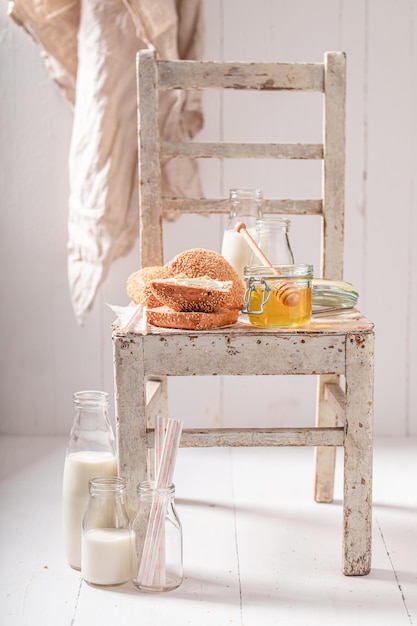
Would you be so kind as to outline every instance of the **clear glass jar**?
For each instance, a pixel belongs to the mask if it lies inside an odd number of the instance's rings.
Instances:
[[[239,222],[245,223],[248,231],[254,238],[255,234],[256,221],[262,217],[263,194],[260,189],[252,188],[230,189],[230,212],[223,236],[221,254],[232,266],[241,278],[244,279],[244,267],[249,264],[251,254],[251,250],[241,235],[235,231],[235,225]]]
[[[116,476],[94,477],[89,483],[89,501],[82,524],[81,577],[87,582],[94,585],[119,585],[131,580],[133,569],[133,561],[134,541],[124,500],[126,487],[126,481]]]
[[[63,533],[67,560],[72,567],[79,570],[81,566],[81,536],[82,522],[89,498],[88,481],[96,476],[117,475],[117,469],[115,440],[111,424],[108,415],[109,393],[101,391],[82,391],[74,393],[73,402],[75,412],[73,424],[69,439],[65,461],[63,477]]]
[[[175,506],[175,488],[173,484],[166,488],[156,488],[154,482],[144,481],[138,485],[139,504],[137,514],[132,524],[135,540],[137,564],[137,569],[132,583],[140,590],[150,592],[168,591],[179,587],[183,580],[182,535],[182,527]]]
[[[290,265],[294,264],[294,256],[290,245],[289,234],[291,223],[288,218],[274,216],[256,220],[256,232],[254,238],[258,246],[273,265]],[[254,266],[259,265],[259,260],[255,253],[252,251],[250,256],[248,265]]]
[[[248,314],[249,320],[252,325],[260,327],[299,327],[310,320],[312,311],[312,288],[313,266],[306,264],[273,266],[278,273],[274,273],[273,269],[263,266],[250,266],[245,268],[245,280],[246,284],[245,301],[245,306],[242,312]]]

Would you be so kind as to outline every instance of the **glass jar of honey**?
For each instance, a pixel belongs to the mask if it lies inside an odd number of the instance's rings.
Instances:
[[[275,265],[271,268],[263,266],[245,266],[245,281],[246,287],[244,308],[242,312],[248,315],[249,320],[252,325],[263,328],[270,327],[298,327],[310,321],[312,310],[312,288],[313,266],[308,264],[295,264],[291,265]]]

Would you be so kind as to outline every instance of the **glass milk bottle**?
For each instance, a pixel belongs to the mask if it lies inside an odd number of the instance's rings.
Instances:
[[[131,580],[133,574],[132,563],[134,543],[124,499],[126,486],[126,481],[116,476],[97,477],[89,481],[89,501],[82,524],[81,575],[86,582],[95,585],[119,585]]]
[[[64,468],[63,483],[63,531],[66,554],[69,564],[75,569],[81,569],[81,539],[82,521],[89,499],[89,480],[98,476],[108,476],[117,475],[117,466],[114,435],[108,415],[109,393],[100,391],[82,391],[74,393],[73,402],[75,411],[74,420],[68,444]]]
[[[256,232],[254,238],[258,246],[273,265],[290,265],[294,264],[294,257],[290,243],[289,234],[291,223],[288,218],[272,216],[259,219],[256,222]],[[251,250],[248,266],[259,266],[261,263],[256,254]]]
[[[223,238],[221,254],[232,266],[244,282],[244,267],[248,265],[251,254],[251,249],[241,235],[235,231],[235,225],[239,222],[244,222],[249,233],[254,237],[255,235],[256,220],[262,218],[263,193],[260,189],[252,188],[230,189],[230,201],[231,207],[229,216],[224,233]]]
[[[180,586],[183,580],[182,527],[175,506],[175,488],[173,484],[165,488],[156,488],[153,482],[145,481],[138,485],[139,505],[137,513],[132,524],[132,528],[135,538],[135,552],[137,565],[133,578],[133,584],[140,590],[150,592],[159,592],[172,590]]]

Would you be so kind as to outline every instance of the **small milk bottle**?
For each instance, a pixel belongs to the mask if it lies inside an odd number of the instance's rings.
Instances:
[[[133,571],[132,565],[135,546],[129,520],[124,501],[126,485],[126,481],[116,476],[98,477],[89,481],[89,502],[84,517],[82,527],[81,576],[87,582],[94,585],[119,585],[131,580]]]
[[[290,219],[279,216],[272,216],[259,219],[256,222],[255,234],[254,238],[258,246],[273,265],[294,265],[294,257],[289,238],[289,234],[291,223]],[[249,261],[248,265],[253,266],[260,265],[260,261],[255,253],[251,251],[249,257]]]
[[[63,534],[67,559],[69,564],[75,569],[81,569],[81,543],[82,521],[89,499],[89,481],[98,476],[117,476],[117,466],[114,433],[108,415],[109,393],[100,391],[81,391],[74,393],[73,401],[75,414],[66,454],[63,479]]]
[[[244,267],[248,265],[251,254],[251,249],[245,240],[235,229],[236,223],[241,222],[245,223],[247,230],[255,238],[255,233],[256,221],[262,218],[263,193],[260,189],[252,188],[230,189],[230,212],[223,238],[221,254],[232,266],[244,282]]]

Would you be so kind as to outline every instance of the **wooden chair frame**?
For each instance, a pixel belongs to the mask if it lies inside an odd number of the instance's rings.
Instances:
[[[153,419],[156,414],[168,414],[166,376],[255,375],[317,375],[319,380],[316,426],[308,428],[290,427],[278,428],[184,429],[181,440],[182,447],[233,446],[312,446],[316,448],[316,471],[315,500],[329,503],[333,496],[335,450],[338,445],[344,448],[343,538],[343,574],[364,576],[371,568],[372,482],[373,363],[374,339],[373,324],[354,309],[312,319],[308,325],[295,329],[261,329],[242,324],[205,331],[189,331],[151,327],[146,334],[126,332],[118,327],[113,332],[116,415],[119,473],[128,480],[128,506],[132,512],[136,505],[136,485],[147,476],[147,458],[154,441]],[[174,156],[225,158],[319,159],[323,161],[322,198],[307,200],[266,199],[266,213],[322,215],[322,276],[336,280],[343,278],[346,59],[343,52],[325,53],[324,63],[241,63],[157,60],[153,51],[141,51],[138,55],[138,92],[140,240],[141,267],[163,264],[162,224],[165,213],[228,213],[229,205],[226,199],[163,198],[161,188],[161,160]],[[324,131],[322,144],[256,144],[180,142],[160,141],[158,127],[158,99],[160,90],[175,89],[236,89],[318,91],[324,94]]]

